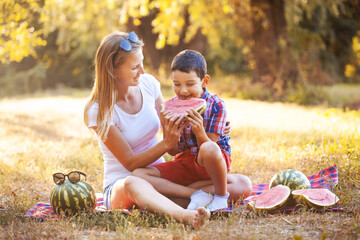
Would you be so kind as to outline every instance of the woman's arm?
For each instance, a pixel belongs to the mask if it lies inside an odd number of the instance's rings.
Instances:
[[[158,98],[156,99],[155,104],[155,108],[156,108],[159,119],[161,120],[160,118],[160,114],[162,106],[162,105],[164,102],[163,96],[162,95],[160,91],[160,94]]]
[[[166,119],[161,112],[161,105],[164,101],[161,94],[156,101],[155,104],[156,109],[160,117],[161,122],[163,126],[164,137],[163,140],[151,148],[142,152],[135,154],[128,143],[125,138],[115,125],[110,127],[106,140],[104,142],[105,145],[118,160],[127,170],[132,171],[137,168],[145,167],[152,163],[158,159],[164,154],[169,151],[174,147],[172,146],[177,146],[179,139],[181,130],[184,129],[180,125],[182,118],[180,118],[168,115],[167,114]],[[96,131],[96,127],[92,127]]]
[[[126,140],[119,130],[115,126],[111,126],[106,139],[104,143],[106,146],[113,154],[118,160],[127,170],[132,171],[137,168],[141,167],[145,167],[152,163],[158,159],[170,148],[169,143],[162,141],[161,140],[158,144],[151,148],[142,152],[135,154]]]
[[[171,116],[167,114],[169,113],[167,112],[161,112],[162,105],[164,102],[164,100],[162,95],[160,92],[160,95],[156,101],[155,104],[156,104],[156,108],[161,124],[161,126],[163,130],[163,139],[167,138],[166,137],[166,131],[164,128],[165,124],[165,120],[166,116]],[[175,144],[172,148],[167,151],[168,153],[169,154],[173,156],[177,154],[178,152],[178,144]]]
[[[158,159],[169,150],[172,146],[178,142],[180,132],[178,127],[181,121],[176,121],[176,119],[169,119],[166,124],[166,127],[168,130],[166,138],[165,138],[157,144],[151,148],[140,153],[134,153],[126,140],[119,130],[115,126],[111,126],[108,133],[107,138],[104,142],[106,146],[118,160],[127,170],[132,171],[137,168],[141,167],[145,167],[152,163]],[[96,131],[96,127],[92,127]]]
[[[171,131],[171,123],[170,119],[175,119],[173,120],[179,121],[178,129],[179,131],[177,138],[177,142],[174,144],[172,146],[167,152],[169,154],[173,156],[177,154],[178,152],[178,144],[180,136],[180,133],[185,126],[184,122],[182,122],[182,119],[185,117],[180,117],[172,115],[171,112],[167,111],[163,111],[165,112],[161,112],[161,121],[163,125],[163,138],[166,139],[167,137],[168,132]]]

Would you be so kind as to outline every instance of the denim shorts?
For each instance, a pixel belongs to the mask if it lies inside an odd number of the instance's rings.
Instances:
[[[111,206],[111,194],[114,184],[120,179],[122,178],[119,178],[114,181],[114,182],[107,186],[104,190],[103,197],[104,205],[107,209],[111,210],[112,209]]]

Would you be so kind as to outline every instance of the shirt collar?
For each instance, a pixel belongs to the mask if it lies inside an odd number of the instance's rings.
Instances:
[[[206,88],[203,88],[204,92],[202,96],[201,97],[201,98],[206,100],[208,97],[210,93],[209,92]]]

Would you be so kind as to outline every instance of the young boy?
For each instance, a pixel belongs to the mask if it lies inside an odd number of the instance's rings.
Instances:
[[[214,196],[201,190],[192,189],[192,193],[190,197],[191,201],[186,209],[196,209],[199,207],[207,207],[211,212],[228,206],[227,202],[229,195],[227,191],[227,173],[230,168],[231,160],[230,156],[231,150],[229,143],[229,137],[223,134],[226,123],[226,111],[224,103],[218,96],[210,93],[206,88],[210,78],[207,74],[206,59],[198,52],[190,50],[185,50],[176,55],[171,65],[174,92],[179,99],[202,98],[206,100],[206,109],[202,117],[198,112],[193,109],[188,111],[188,116],[185,117],[187,126],[181,132],[179,144],[169,151],[169,154],[175,155],[174,160],[142,169],[138,169],[133,172],[133,175],[144,178],[154,185],[158,191],[168,193],[164,188],[176,186],[168,182],[174,183],[184,186],[203,180],[211,180],[215,188],[215,192]],[[173,118],[170,112],[165,112],[165,119]],[[182,192],[186,190],[179,187],[177,192]],[[162,178],[168,181],[162,181],[155,178]],[[180,197],[175,195],[172,197]]]

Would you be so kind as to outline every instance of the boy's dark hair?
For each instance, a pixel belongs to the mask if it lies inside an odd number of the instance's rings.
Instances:
[[[205,76],[207,73],[207,66],[206,61],[202,54],[196,51],[192,50],[184,50],[177,54],[174,58],[171,65],[171,71],[175,71],[178,70],[183,72],[190,73],[191,71],[195,71],[198,77],[202,80]]]

